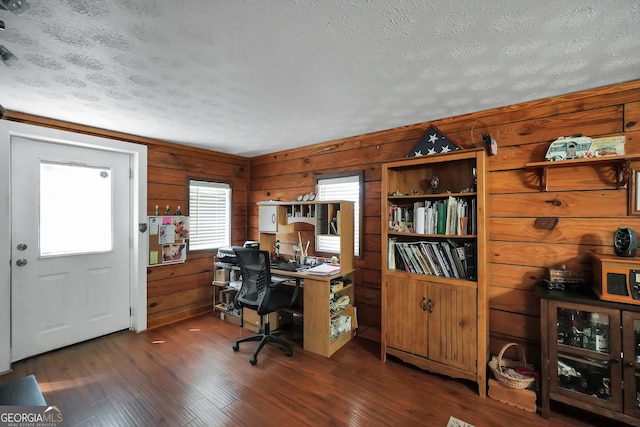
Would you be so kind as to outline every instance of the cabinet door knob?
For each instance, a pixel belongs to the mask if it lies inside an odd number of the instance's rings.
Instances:
[[[435,305],[431,298],[429,298],[428,300],[427,307],[428,310],[430,314],[431,313],[433,312],[434,305]]]
[[[426,296],[423,296],[423,297],[420,304],[423,311],[427,311],[429,308],[429,307],[426,300]]]

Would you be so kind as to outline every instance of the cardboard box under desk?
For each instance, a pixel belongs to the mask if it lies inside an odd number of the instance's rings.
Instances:
[[[220,282],[229,282],[230,278],[230,270],[225,268],[215,269],[215,281]]]
[[[523,409],[530,412],[536,412],[536,392],[528,389],[515,389],[509,388],[503,385],[496,380],[492,378],[489,381],[489,389],[488,393],[490,397],[501,402]]]
[[[254,310],[243,308],[243,327],[251,330],[255,332],[258,332],[261,326],[261,316]],[[273,331],[291,322],[292,321],[292,317],[291,313],[283,312],[274,312],[267,315],[269,316],[270,330]]]

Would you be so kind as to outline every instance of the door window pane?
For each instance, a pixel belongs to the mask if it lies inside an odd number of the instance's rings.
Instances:
[[[40,256],[44,257],[87,253],[106,252],[112,250],[112,173],[110,168],[96,167],[83,165],[40,162],[39,237]]]

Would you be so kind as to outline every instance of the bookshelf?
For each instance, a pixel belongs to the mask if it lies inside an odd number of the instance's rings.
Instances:
[[[477,383],[479,395],[486,396],[486,369],[488,357],[487,239],[486,198],[486,154],[481,148],[444,154],[411,158],[383,164],[382,169],[382,324],[382,360],[391,355],[426,370]]]

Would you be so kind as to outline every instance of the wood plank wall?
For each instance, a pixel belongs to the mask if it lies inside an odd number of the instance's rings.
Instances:
[[[381,247],[380,234],[380,184],[382,163],[404,158],[430,124],[437,126],[447,137],[463,148],[479,146],[482,132],[490,132],[498,142],[499,154],[489,158],[490,274],[490,344],[492,354],[496,354],[505,342],[516,341],[525,347],[528,360],[537,362],[539,358],[539,307],[533,292],[545,268],[565,264],[570,268],[590,272],[588,253],[594,250],[612,254],[612,236],[618,226],[625,225],[640,230],[640,217],[627,217],[627,189],[616,189],[615,176],[611,167],[586,167],[559,169],[550,173],[549,192],[540,192],[538,174],[524,167],[527,162],[542,161],[549,143],[558,137],[580,133],[594,137],[625,134],[627,138],[626,152],[640,154],[640,81],[633,81],[582,92],[362,135],[247,159],[195,148],[13,112],[7,112],[7,119],[143,144],[149,148],[148,213],[152,214],[155,205],[186,208],[186,182],[189,177],[230,182],[233,188],[233,245],[258,237],[258,201],[268,199],[292,200],[313,190],[313,175],[362,169],[365,181],[363,215],[363,253],[357,260],[355,297],[362,336],[379,340]],[[151,328],[211,310],[212,252],[189,253],[187,263],[148,269],[148,324]],[[558,218],[558,225],[552,230],[541,230],[533,226],[538,217]]]
[[[640,232],[640,217],[627,217],[627,189],[617,189],[614,169],[610,166],[558,168],[549,172],[549,192],[540,192],[540,175],[524,166],[529,162],[543,161],[549,143],[559,137],[580,133],[592,137],[627,135],[626,153],[640,154],[640,81],[633,81],[596,89],[358,136],[252,158],[248,213],[249,239],[258,238],[256,202],[267,199],[292,200],[313,190],[313,175],[363,169],[365,182],[364,194],[363,253],[357,261],[355,296],[361,332],[374,339],[379,339],[380,313],[380,271],[381,267],[380,214],[381,163],[404,158],[431,123],[463,149],[480,146],[482,132],[488,132],[498,141],[498,154],[488,158],[490,237],[490,352],[496,355],[505,343],[514,341],[524,346],[529,361],[539,363],[539,303],[533,292],[546,268],[564,264],[571,269],[590,272],[589,252],[613,253],[612,238],[618,226],[630,226]],[[534,227],[536,218],[558,218],[558,224],[551,231]]]
[[[232,244],[242,244],[247,238],[247,216],[246,207],[249,173],[249,160],[245,158],[177,144],[84,126],[9,111],[6,119],[42,126],[114,139],[146,145],[148,149],[148,192],[147,215],[153,215],[156,204],[164,213],[165,205],[169,205],[173,213],[180,205],[184,214],[188,214],[188,179],[212,180],[229,183],[232,188]],[[147,269],[147,310],[148,328],[152,328],[200,314],[212,311],[213,251],[188,252],[186,263],[152,267]]]

